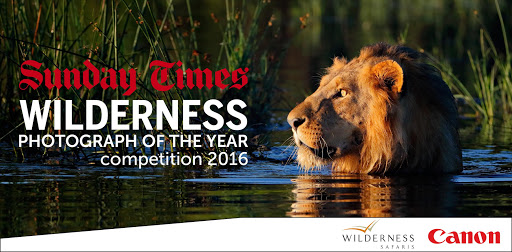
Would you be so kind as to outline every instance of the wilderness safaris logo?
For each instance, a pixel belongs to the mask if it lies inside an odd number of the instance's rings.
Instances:
[[[415,239],[414,234],[405,232],[401,233],[394,233],[386,232],[385,226],[383,226],[381,222],[379,225],[375,225],[381,220],[375,220],[365,226],[355,226],[343,229],[344,233],[342,235],[342,242],[353,243],[375,244],[379,249],[386,250],[411,250],[415,249],[414,243]]]

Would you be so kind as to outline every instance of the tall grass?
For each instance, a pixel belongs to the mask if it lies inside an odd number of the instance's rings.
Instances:
[[[189,0],[179,1],[156,2],[143,0],[99,1],[61,1],[43,0],[34,2],[13,0],[0,2],[0,46],[2,50],[0,61],[0,90],[3,94],[0,109],[0,119],[6,133],[0,134],[0,140],[10,142],[19,161],[25,159],[28,149],[16,147],[17,134],[25,133],[18,100],[72,100],[74,105],[75,122],[81,123],[85,121],[85,99],[99,99],[107,102],[114,99],[142,99],[151,101],[164,100],[169,104],[174,100],[195,99],[205,100],[210,98],[227,99],[239,96],[249,104],[247,114],[252,123],[258,122],[265,123],[268,119],[280,60],[286,51],[287,43],[277,45],[260,38],[267,36],[273,37],[277,33],[272,25],[271,9],[266,1],[253,2],[226,0],[223,7],[225,15],[212,14],[208,21],[218,25],[221,39],[208,42],[218,44],[217,52],[204,52],[198,37],[202,25],[194,16],[194,8]],[[39,89],[22,91],[17,88],[20,80],[20,64],[27,60],[37,60],[50,70],[69,68],[83,68],[82,63],[87,59],[99,67],[119,69],[136,68],[139,75],[137,79],[137,90],[128,98],[121,96],[121,90],[84,89],[74,90]],[[250,68],[249,83],[240,92],[215,90],[207,92],[196,89],[172,89],[167,92],[158,92],[151,87],[149,75],[150,71],[149,65],[154,59],[170,62],[182,61],[182,69],[211,67],[215,69],[226,68],[230,70],[246,67]],[[116,133],[123,134],[183,134],[183,130],[174,131],[170,129],[161,131],[113,132],[109,125],[96,133],[104,135]],[[99,152],[128,154],[140,151],[145,154],[145,149],[129,150],[124,147],[103,149]],[[53,133],[53,118],[51,114],[47,129],[42,132],[30,132],[40,134]],[[75,155],[85,155],[78,149],[65,149],[57,153],[71,153]],[[45,157],[53,154],[52,149],[34,150]],[[171,83],[177,78],[171,73]],[[122,123],[131,123],[129,118]],[[200,148],[193,152],[204,152]],[[175,151],[176,146],[169,146]],[[127,118],[131,116],[128,109]]]
[[[495,4],[500,24],[504,47],[504,52],[499,52],[496,48],[495,43],[485,28],[480,30],[479,42],[480,46],[480,51],[476,53],[469,51],[467,52],[473,76],[473,81],[468,85],[463,84],[454,73],[449,65],[441,61],[437,61],[436,65],[441,69],[447,83],[472,109],[476,114],[477,117],[481,117],[485,122],[492,124],[494,120],[498,116],[505,120],[509,119],[512,112],[512,57],[510,53],[507,31],[507,27],[504,23],[499,3],[495,0]],[[476,97],[468,90],[473,89],[476,95]]]

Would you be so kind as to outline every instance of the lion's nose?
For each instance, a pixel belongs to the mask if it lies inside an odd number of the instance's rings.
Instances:
[[[303,118],[294,118],[290,120],[288,120],[288,122],[291,126],[292,128],[296,130],[297,128],[305,122],[305,119]]]

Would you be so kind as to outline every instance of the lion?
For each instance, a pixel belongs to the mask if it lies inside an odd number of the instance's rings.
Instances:
[[[306,169],[318,168],[329,166],[336,172],[349,173],[383,174],[402,173],[459,173],[462,169],[462,159],[457,124],[458,113],[453,95],[436,68],[424,62],[425,57],[418,52],[405,46],[378,43],[363,48],[358,57],[348,61],[344,58],[334,58],[332,65],[321,79],[318,89],[290,112],[286,120],[291,126],[295,142],[298,147],[297,160],[300,166]]]

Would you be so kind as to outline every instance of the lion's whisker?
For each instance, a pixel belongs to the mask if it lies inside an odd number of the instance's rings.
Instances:
[[[333,159],[329,153],[328,148],[329,148],[327,143],[325,139],[322,137],[321,136],[321,140],[323,140],[323,142],[324,142],[327,149],[327,154],[330,160],[331,159],[332,160]]]
[[[294,148],[291,154],[288,158],[285,164],[286,165],[288,165],[291,161],[294,156],[295,156],[296,152],[298,152],[298,147],[296,148]]]

